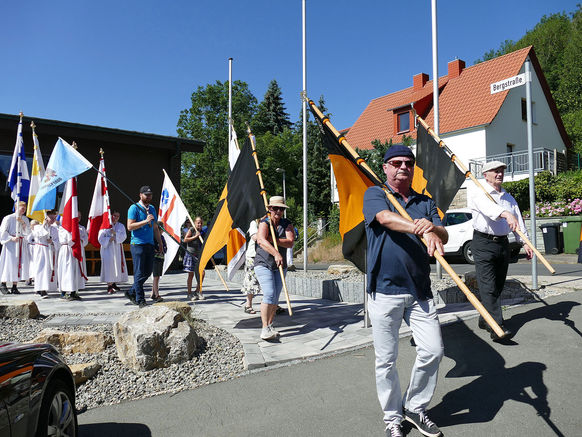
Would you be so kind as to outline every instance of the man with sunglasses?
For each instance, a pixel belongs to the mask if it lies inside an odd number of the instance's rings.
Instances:
[[[387,437],[402,437],[401,422],[407,420],[426,436],[442,436],[438,427],[427,417],[426,410],[435,390],[439,364],[443,355],[443,344],[435,305],[432,299],[429,258],[435,252],[444,253],[443,245],[448,239],[448,235],[440,220],[434,201],[427,196],[415,192],[411,187],[414,171],[415,158],[408,146],[394,145],[389,148],[384,157],[383,169],[386,175],[386,186],[414,221],[409,221],[401,216],[388,199],[383,189],[376,186],[367,189],[364,196],[363,212],[366,225],[367,240],[368,308],[371,321],[376,360],[375,368],[377,392],[384,415]],[[396,366],[400,328],[403,320],[410,326],[416,346],[417,358],[412,370],[409,387],[402,397]],[[422,243],[421,237],[427,242],[427,247]]]
[[[518,206],[514,198],[502,188],[506,164],[499,161],[492,161],[485,163],[482,170],[486,183],[485,188],[495,201],[495,204],[482,191],[470,198],[469,205],[473,213],[473,238],[471,244],[471,248],[474,258],[480,297],[483,305],[505,333],[503,337],[497,336],[480,316],[478,326],[490,332],[493,341],[502,342],[514,336],[512,331],[505,326],[502,315],[500,296],[503,290],[506,278],[510,256],[509,242],[507,236],[509,232],[519,229],[527,236],[527,231]],[[532,250],[527,244],[524,248],[529,260],[534,255]],[[521,241],[517,233],[516,240]]]

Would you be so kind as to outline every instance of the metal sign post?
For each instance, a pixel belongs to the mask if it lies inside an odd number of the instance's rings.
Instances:
[[[525,72],[521,74],[490,84],[490,90],[491,94],[506,91],[510,89],[524,85],[526,86],[527,137],[528,148],[529,182],[530,214],[531,218],[531,241],[534,247],[537,247],[536,226],[535,194],[533,147],[532,108],[531,81],[531,63],[528,57],[524,64]],[[534,252],[532,260],[532,289],[538,290],[537,265],[537,257]]]

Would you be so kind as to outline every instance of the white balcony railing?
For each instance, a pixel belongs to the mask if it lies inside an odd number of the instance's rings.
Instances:
[[[505,172],[506,175],[515,175],[529,173],[528,158],[528,151],[521,152],[501,154],[469,160],[469,168],[472,173],[479,176],[482,174],[481,170],[485,162],[495,160],[500,161],[506,164],[507,168]],[[554,154],[553,150],[542,148],[533,149],[533,155],[534,173],[548,170],[554,173],[556,168]]]

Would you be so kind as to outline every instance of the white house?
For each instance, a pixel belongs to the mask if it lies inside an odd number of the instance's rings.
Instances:
[[[448,74],[439,78],[439,121],[440,137],[465,165],[479,177],[482,163],[486,160],[497,159],[507,163],[506,180],[519,179],[527,176],[528,170],[527,151],[526,88],[522,86],[492,94],[489,85],[524,72],[524,62],[529,58],[531,62],[533,114],[533,140],[535,171],[548,170],[555,172],[565,170],[567,153],[571,144],[532,46],[525,48],[470,67],[465,67],[465,62],[458,59],[448,63]],[[372,100],[351,128],[347,130],[346,138],[352,147],[362,149],[371,149],[373,140],[387,141],[392,140],[393,144],[401,143],[404,135],[417,139],[413,111],[425,119],[430,126],[434,126],[433,95],[433,85],[427,74],[421,73],[413,76],[413,86]]]

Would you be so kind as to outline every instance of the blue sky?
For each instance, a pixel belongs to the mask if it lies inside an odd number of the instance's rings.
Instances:
[[[3,66],[0,70],[0,112],[14,114],[22,111],[28,116],[175,136],[179,111],[190,107],[190,94],[199,86],[228,78],[228,57],[234,57],[233,79],[245,81],[260,102],[269,82],[275,78],[282,89],[284,101],[293,121],[298,120],[301,110],[300,93],[302,86],[301,21],[301,0],[201,1],[103,0],[96,2],[78,0],[1,2],[0,14]],[[338,129],[351,126],[371,99],[411,86],[414,73],[426,72],[432,77],[430,0],[417,1],[341,0],[329,1],[307,0],[307,94],[316,101],[323,93],[334,124]],[[545,14],[564,11],[572,12],[580,0],[533,0],[526,2],[440,0],[438,4],[439,58],[439,75],[445,75],[447,62],[459,57],[471,65],[486,52],[507,39],[517,40]]]

